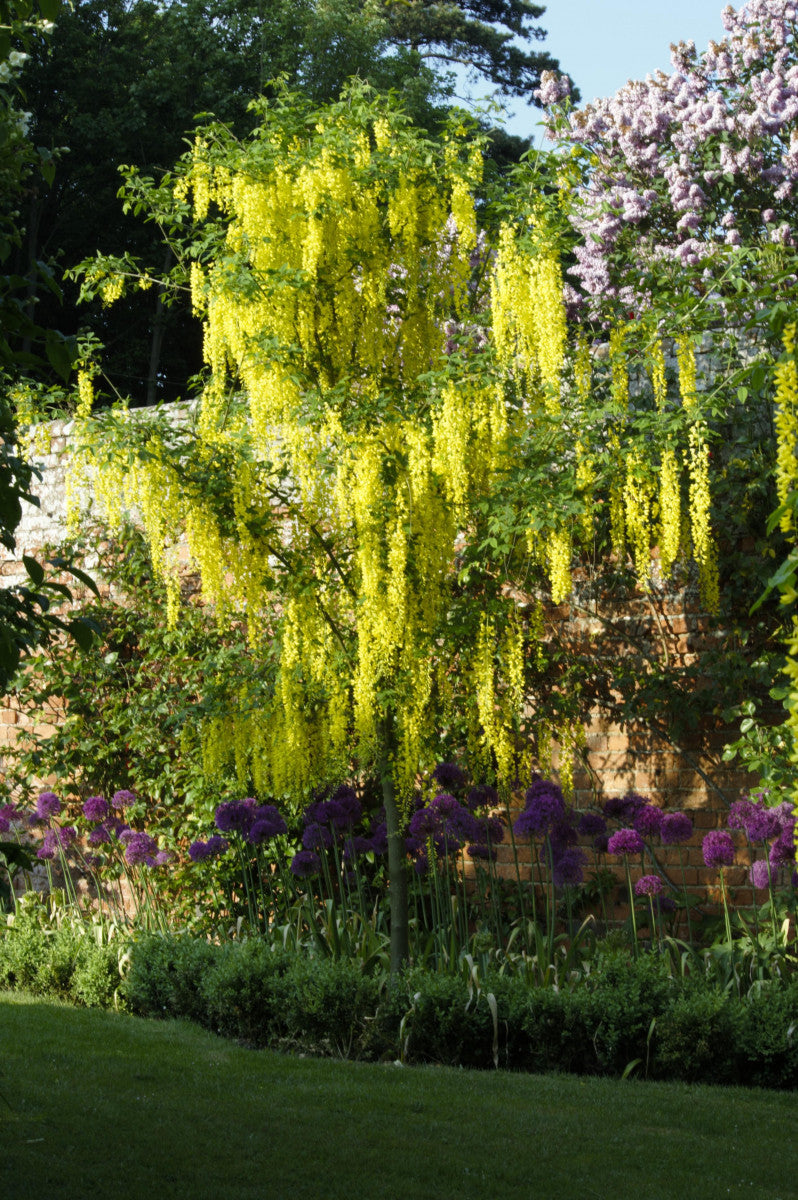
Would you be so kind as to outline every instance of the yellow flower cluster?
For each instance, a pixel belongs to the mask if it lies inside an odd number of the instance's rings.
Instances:
[[[690,337],[682,336],[677,341],[676,345],[682,403],[693,419],[689,432],[689,444],[686,458],[689,478],[689,513],[693,555],[698,566],[702,599],[709,612],[714,613],[719,610],[719,587],[716,549],[711,524],[710,453],[706,438],[707,427],[698,410],[695,352]]]
[[[784,505],[790,493],[795,489],[798,477],[798,368],[795,355],[796,324],[790,323],[783,332],[784,357],[775,367],[776,399],[775,423],[777,436],[776,482],[779,504]],[[780,528],[787,533],[795,531],[795,519],[792,509],[785,509],[780,518]]]
[[[534,408],[541,401],[547,411],[555,413],[559,410],[561,378],[567,340],[562,273],[558,255],[543,231],[531,245],[522,241],[513,225],[505,221],[500,229],[497,256],[491,280],[491,310],[494,342],[500,362],[516,370],[528,389],[530,406]]]

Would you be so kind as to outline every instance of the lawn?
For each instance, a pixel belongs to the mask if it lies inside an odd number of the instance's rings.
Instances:
[[[541,1077],[329,1061],[251,1051],[184,1023],[148,1021],[113,1012],[77,1009],[15,993],[0,994],[0,1195],[6,1200],[247,1200],[254,1197],[281,1200],[504,1198],[682,1200],[745,1197],[754,1200],[798,1200],[798,1177],[791,1135],[797,1107],[793,1093],[559,1076]]]

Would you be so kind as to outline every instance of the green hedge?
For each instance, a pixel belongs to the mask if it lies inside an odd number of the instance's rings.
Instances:
[[[701,977],[674,979],[663,960],[649,954],[636,961],[621,954],[604,957],[579,984],[560,990],[532,987],[519,977],[496,976],[471,986],[465,977],[412,968],[393,982],[365,975],[355,961],[299,957],[270,949],[258,939],[216,946],[188,936],[147,936],[126,947],[98,943],[73,928],[51,929],[24,917],[0,935],[0,987],[25,989],[89,1005],[122,1005],[141,1016],[186,1018],[250,1046],[293,1048],[373,1061],[399,1059],[480,1068],[502,1067],[520,1071],[620,1075],[630,1071],[651,1078],[783,1088],[798,1088],[798,979],[766,983],[742,999],[713,987]]]

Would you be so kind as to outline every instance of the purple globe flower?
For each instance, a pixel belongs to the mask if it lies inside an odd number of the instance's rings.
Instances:
[[[166,866],[171,862],[173,857],[172,853],[166,850],[159,850],[154,856],[150,864],[148,864],[156,868]]]
[[[53,860],[56,856],[58,852],[58,842],[54,830],[48,830],[45,835],[41,844],[37,850],[37,858],[41,860]]]
[[[755,889],[766,889],[770,886],[772,875],[772,870],[767,859],[761,859],[753,862],[749,871],[749,880]]]
[[[578,824],[578,834],[588,837],[594,837],[606,832],[606,822],[603,816],[594,812],[587,811],[581,814]]]
[[[317,822],[331,825],[336,831],[343,832],[349,830],[362,818],[362,806],[353,788],[348,785],[340,785],[329,800],[319,805],[317,811]]]
[[[224,854],[229,848],[229,841],[219,834],[215,834],[208,838],[207,844],[210,855],[215,857]]]
[[[440,786],[445,789],[458,790],[464,787],[467,781],[467,776],[464,770],[455,763],[451,762],[438,763],[433,772],[433,777]]]
[[[784,825],[779,835],[771,845],[768,856],[772,866],[778,867],[795,861],[795,846],[794,835],[795,821],[793,820]]]
[[[330,848],[333,843],[333,837],[330,828],[324,825],[315,823],[307,826],[303,832],[301,841],[304,849],[310,851],[315,851]]]
[[[112,801],[113,805],[120,810],[136,803],[137,796],[134,791],[127,789],[120,789],[113,794]]]
[[[224,802],[217,807],[215,813],[215,822],[218,829],[224,833],[236,832],[244,836],[248,833],[254,821],[257,803],[252,797],[241,800],[235,800]]]
[[[74,843],[77,839],[77,830],[75,826],[66,826],[54,831],[57,839],[62,848],[66,849]]]
[[[320,861],[317,855],[313,850],[305,849],[298,852],[294,857],[290,865],[290,871],[298,878],[308,878],[318,873],[320,869]]]
[[[499,801],[499,796],[497,790],[490,785],[484,784],[474,786],[469,791],[465,803],[469,809],[473,810],[484,807],[494,807],[498,805]]]
[[[88,833],[88,843],[93,846],[111,842],[111,833],[104,823],[96,826]]]
[[[45,791],[38,796],[36,803],[36,814],[38,818],[45,821],[57,815],[61,810],[61,802],[57,795],[53,792]]]
[[[552,881],[555,887],[560,887],[582,883],[584,878],[583,868],[587,860],[586,852],[579,847],[571,846],[566,849],[554,860],[552,870]]]
[[[287,834],[287,826],[285,821],[274,805],[263,805],[256,809],[252,825],[247,834],[247,840],[253,844],[259,844],[270,840],[277,836]]]
[[[373,851],[378,856],[386,854],[388,849],[387,836],[387,826],[384,819],[372,825],[370,833]]]
[[[704,837],[702,844],[702,853],[706,867],[719,867],[731,865],[734,861],[735,851],[733,840],[730,834],[725,831],[712,831]]]
[[[209,857],[207,843],[202,840],[196,840],[188,847],[188,855],[191,861],[196,863],[203,861]]]
[[[644,848],[643,839],[635,829],[622,829],[617,831],[609,837],[607,849],[611,855],[632,855],[642,853]]]
[[[11,825],[10,820],[6,817],[4,813],[0,812],[0,833],[6,833],[10,831]]]
[[[495,861],[497,856],[497,850],[495,846],[491,845],[475,843],[468,846],[466,852],[470,858],[488,861]]]
[[[343,858],[344,862],[350,862],[365,855],[373,848],[371,839],[360,835],[354,835],[347,838],[343,850]]]
[[[534,837],[548,832],[553,824],[565,817],[565,805],[562,792],[558,785],[546,780],[541,779],[532,784],[525,794],[526,807],[517,819],[513,827],[514,833],[520,837]]]
[[[101,795],[89,796],[84,803],[82,809],[84,817],[91,822],[99,822],[104,820],[110,811],[110,807],[107,800]]]
[[[637,810],[633,818],[633,827],[644,837],[655,837],[660,831],[663,819],[663,812],[658,806],[651,804],[645,804]]]
[[[630,792],[622,797],[614,797],[607,800],[603,806],[605,815],[612,819],[627,821],[631,821],[638,810],[648,803],[644,796]]]
[[[125,839],[125,860],[129,865],[145,864],[150,865],[158,851],[158,845],[156,840],[145,832],[133,832],[130,837]]]
[[[635,882],[633,890],[636,896],[658,896],[663,892],[664,888],[662,879],[656,875],[649,874],[641,877]]]
[[[775,809],[767,809],[762,802],[756,803],[746,799],[733,803],[730,809],[728,823],[730,829],[743,829],[750,841],[762,841],[777,836],[781,828],[780,813]]]
[[[663,845],[673,845],[685,842],[691,838],[693,831],[693,826],[691,818],[682,812],[673,812],[664,815],[660,826],[660,837]]]

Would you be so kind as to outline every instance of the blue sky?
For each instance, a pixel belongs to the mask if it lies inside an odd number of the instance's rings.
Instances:
[[[699,51],[705,49],[710,39],[720,40],[724,33],[720,15],[726,5],[723,0],[549,0],[546,12],[539,23],[549,34],[541,46],[559,60],[562,68],[570,74],[581,90],[583,102],[612,94],[630,78],[641,79],[660,68],[670,71],[669,47],[672,42],[693,39]],[[509,105],[515,114],[506,124],[512,132],[528,136],[535,135],[539,113],[518,100]]]

